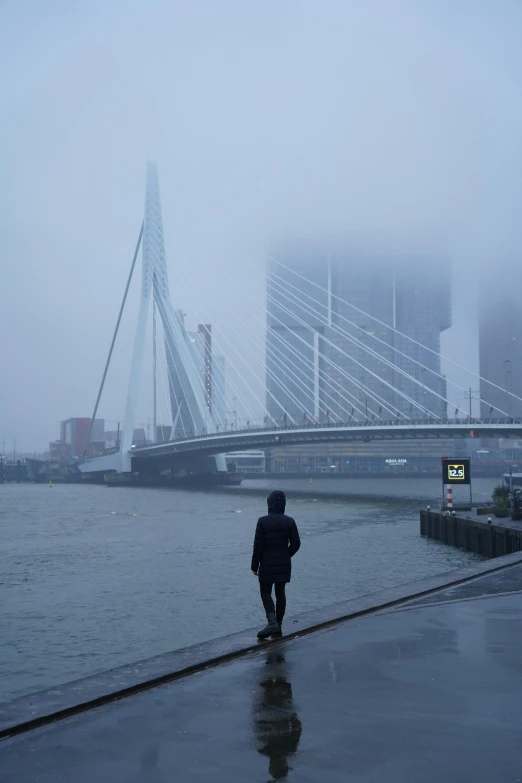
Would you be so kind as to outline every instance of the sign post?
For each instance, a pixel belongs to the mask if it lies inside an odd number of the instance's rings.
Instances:
[[[470,459],[466,458],[451,460],[443,457],[441,461],[442,466],[443,503],[444,501],[444,489],[447,488],[448,492],[448,496],[452,494],[449,491],[453,485],[469,485],[470,493],[470,505],[472,505],[472,493],[470,467]],[[447,507],[450,505],[448,502]]]

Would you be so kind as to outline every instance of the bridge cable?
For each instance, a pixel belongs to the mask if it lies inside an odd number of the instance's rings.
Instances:
[[[125,289],[109,350],[98,393],[95,404],[82,456],[85,458],[89,447],[94,423],[111,359],[125,305],[137,258],[143,235],[144,227],[144,223],[142,222],[134,254]]]
[[[185,399],[186,406],[191,417],[194,430],[194,434],[198,434],[197,430],[196,421],[191,409],[189,398],[186,393],[185,386],[180,376],[178,369],[176,360],[174,356],[168,340],[166,342],[177,377],[183,394]],[[182,326],[182,337],[185,341],[189,357],[195,370],[195,374],[205,397],[205,391],[204,382],[195,363],[193,352],[186,341],[186,331]],[[175,313],[172,314],[165,310],[165,302],[162,301],[162,321],[164,317],[171,337],[175,346],[176,340],[174,334],[173,327],[170,321],[170,317],[178,318],[179,316]],[[205,401],[204,406],[206,407],[203,411],[203,418],[206,425],[207,419],[206,417],[208,408]],[[181,411],[181,407],[175,393],[175,389],[173,388],[174,394],[179,411]],[[179,361],[184,365],[182,357],[178,354]],[[187,375],[186,381],[191,385],[190,379]],[[184,427],[185,434],[186,436],[186,431]]]
[[[323,353],[321,357],[326,363],[350,382],[354,386],[361,391],[374,402],[378,403],[394,416],[403,415],[395,406],[365,384],[361,381],[357,379]],[[309,346],[308,343],[279,319],[270,313],[271,318],[278,321],[287,329]],[[317,333],[320,339],[325,340],[326,338],[303,321],[301,319],[301,324],[305,326],[311,333]],[[280,308],[284,310],[293,317],[296,317],[290,311],[279,303],[277,303]],[[384,380],[377,376],[383,385],[385,385]],[[345,392],[349,394],[353,397],[353,395],[345,389]],[[331,343],[336,348],[338,347]]]
[[[322,355],[321,358],[347,379],[373,401],[379,403],[391,413],[395,417],[404,416],[409,419],[407,415],[402,413],[398,408],[394,408],[392,404],[388,405],[387,401],[376,392],[374,393],[371,389],[355,379],[340,367],[330,360],[326,355]],[[310,351],[310,344],[296,332],[288,328],[286,324],[271,313],[272,318],[280,323],[286,330],[291,331],[294,337],[297,337]],[[255,301],[244,288],[241,288],[242,293],[253,301]],[[357,400],[356,396],[345,390],[353,399]],[[220,273],[235,282],[230,276],[223,272]],[[307,331],[314,332],[307,323],[306,325]],[[218,282],[223,283],[218,278],[212,275]],[[362,410],[358,409],[358,412],[362,414]],[[339,382],[335,381],[339,386]],[[358,404],[362,404],[360,400]],[[294,350],[293,346],[290,347]],[[321,371],[325,374],[324,370]]]
[[[168,389],[162,374],[162,379],[165,387],[164,389],[167,406],[167,410],[170,411],[169,417],[171,421],[170,432],[170,440],[175,429],[178,419],[180,422],[184,437],[188,436],[187,435],[183,418],[181,415],[181,405],[178,400],[174,383],[170,373],[167,351],[171,351],[167,337],[164,332],[163,336],[165,351],[165,361],[168,385]],[[173,416],[172,405],[172,398],[173,396],[176,406],[176,416]],[[174,364],[174,360],[171,356],[171,363]]]
[[[165,343],[167,349],[170,355],[171,361],[170,367],[167,356],[167,368],[169,376],[169,384],[174,396],[177,408],[176,419],[179,411],[180,418],[185,436],[187,436],[183,421],[182,408],[178,399],[173,381],[171,366],[172,366],[178,379],[181,391],[184,397],[186,408],[192,421],[194,433],[197,434],[196,421],[192,412],[191,407],[186,394],[183,381],[182,381],[172,349],[167,337]],[[158,307],[163,323],[167,323],[167,327],[171,334],[171,338],[174,340],[173,330],[168,322],[168,317],[162,302],[160,306],[158,299]],[[173,425],[174,428],[174,420]]]
[[[237,391],[230,380],[229,379],[229,383],[232,388],[233,392],[237,395],[238,399],[241,401],[240,395],[237,392]],[[242,403],[246,410],[251,412],[250,414],[253,418],[253,415],[251,411]],[[214,336],[213,342],[217,344],[217,341]],[[201,383],[203,383],[202,379],[199,379]],[[174,315],[175,318],[179,317],[176,315]],[[191,357],[193,362],[195,362],[194,361],[193,357]],[[195,425],[194,424],[194,429],[196,429]],[[183,393],[185,394],[185,392],[183,389]],[[170,306],[172,307],[172,303]],[[196,317],[198,317],[197,315],[196,313]],[[178,377],[179,379],[179,375],[178,373]],[[171,328],[170,325],[169,328]],[[181,361],[181,356],[180,359]],[[194,418],[193,421],[194,423]]]
[[[342,368],[336,365],[332,362],[324,355],[320,356],[335,369],[347,378],[353,384],[360,389],[366,389],[365,394],[376,402],[379,401],[382,403],[382,407],[384,407],[391,413],[398,418],[398,417],[403,416],[409,420],[409,417],[397,408],[395,413],[391,410],[387,402],[376,393],[374,394],[369,388],[357,381],[351,376],[344,372]],[[382,378],[374,373],[363,365],[362,365],[347,354],[345,354],[348,358],[363,367],[363,369],[376,377],[382,384],[387,386],[390,388],[400,396],[410,402],[410,407],[415,407],[424,412],[427,413],[434,418],[440,418],[426,409],[399,389],[395,388]],[[323,339],[334,347],[335,349],[340,350],[337,346],[319,333],[315,332]],[[311,331],[313,331],[306,322],[300,321],[304,326]],[[281,407],[279,401],[267,390],[271,397],[272,396],[276,403]],[[303,340],[309,349],[311,347]],[[206,272],[211,274],[207,268]],[[272,257],[267,255],[267,259]],[[275,259],[274,260],[278,263],[282,264]],[[389,404],[394,408],[393,404]],[[284,323],[283,325],[288,328]],[[270,416],[270,418],[274,418]]]
[[[371,315],[360,308],[348,302],[332,292],[328,292],[328,290],[301,274],[269,254],[265,254],[265,258],[271,260],[315,287],[328,294],[342,303],[350,307],[383,326],[393,331],[402,337],[410,341],[431,353],[467,372],[479,379],[505,393],[506,389],[465,367],[457,362],[427,346],[392,326]],[[522,401],[522,397],[517,395],[512,392],[506,392],[511,396]]]
[[[266,370],[271,379],[278,385],[287,396],[291,397],[296,405],[301,411],[304,407],[302,401],[285,386],[274,371],[267,366]],[[288,379],[292,382],[292,376],[296,379],[292,383],[305,393],[308,398],[310,391],[298,375],[287,367],[281,367],[282,372],[286,375]],[[243,322],[241,327],[250,332],[254,339],[269,351],[275,356],[276,363],[279,358],[268,344],[264,345],[261,337],[259,336]],[[249,341],[238,333],[236,336],[241,336],[242,341],[249,347]],[[310,411],[305,408],[305,412],[312,418],[314,418]],[[297,367],[293,361],[289,360],[290,363]],[[288,358],[281,354],[286,361]]]
[[[172,408],[172,399],[167,388],[167,385],[170,390],[170,378],[168,374],[167,359],[166,354],[164,362],[158,362],[159,366],[160,384],[163,391],[163,395],[166,403],[167,420],[171,420],[169,425],[170,433],[172,434],[173,425]],[[163,431],[163,424],[161,424],[161,442],[164,442]],[[163,422],[163,414],[160,406],[160,417]],[[166,345],[166,339],[164,334],[163,337],[163,344]],[[168,383],[165,379],[165,368],[167,373]],[[155,443],[157,436],[155,433]]]
[[[340,329],[332,323],[328,328],[341,335],[344,339],[366,351],[369,355],[376,359],[416,384],[423,389],[426,394],[427,389],[430,393],[438,397],[446,404],[448,403],[447,399],[408,373],[402,368],[369,347],[364,342]],[[320,314],[307,303],[302,304],[298,299],[295,301],[285,294],[276,289],[276,294],[282,295],[293,305],[297,305],[308,316],[311,312],[320,316]],[[440,417],[432,411],[429,412],[435,416]],[[274,284],[282,288],[278,282]],[[388,346],[392,351],[394,346]],[[338,350],[348,355],[339,348]],[[395,387],[398,392],[400,387]],[[423,409],[427,410],[425,404]],[[296,296],[291,294],[294,298]],[[307,311],[305,307],[309,308]]]
[[[287,367],[281,367],[281,370],[294,385],[298,386],[300,390],[305,392],[307,398],[310,394],[310,390],[298,375]],[[267,373],[282,390],[286,394],[292,397],[298,408],[302,410],[304,406],[302,402],[286,387],[281,382],[274,371],[266,366]],[[247,330],[258,343],[261,343],[261,347],[273,353],[276,362],[279,362],[279,357],[272,346],[263,343],[263,339],[258,335],[247,324],[244,320],[241,327]],[[281,352],[278,351],[279,355],[286,361],[294,366],[301,372],[300,368],[290,359]],[[242,335],[238,333],[242,340],[249,348],[249,344]],[[312,418],[314,418],[310,411],[305,409],[305,412]],[[227,293],[231,293],[228,289],[224,288]],[[292,381],[292,376],[297,379]],[[323,405],[325,412],[328,410]]]
[[[303,303],[307,308],[320,317],[325,319],[325,324],[343,336],[351,342],[359,344],[366,351],[384,363],[386,363],[401,374],[426,390],[426,385],[419,379],[412,375],[402,368],[379,354],[368,347],[365,343],[336,324],[329,324],[327,319],[319,313],[307,303]],[[463,387],[448,379],[442,374],[425,365],[382,340],[375,335],[365,331],[365,334],[384,344],[393,351],[405,357],[405,358],[453,386],[461,391],[468,392]],[[429,393],[443,400],[447,406],[450,401],[428,385],[427,389]],[[493,405],[484,398],[478,397],[477,399],[492,408],[509,417],[507,413],[501,409]],[[292,303],[296,304],[308,314],[303,305],[298,299],[297,295],[290,292],[291,296],[298,301]],[[356,324],[338,313],[334,314],[341,318],[360,330]],[[296,289],[303,295],[322,306],[322,304],[309,295]],[[285,281],[282,283],[272,281],[281,288],[285,285],[290,285],[293,289],[295,287]],[[281,278],[271,271],[270,272],[271,277],[276,277]]]
[[[392,410],[395,406],[389,403],[376,392],[373,392],[370,388],[347,373],[344,369],[337,365],[324,354],[320,356],[327,364],[350,381],[354,385],[373,401],[379,403],[395,417],[399,417],[403,415],[408,419],[410,418],[397,409]],[[272,318],[280,323],[286,330],[291,331],[294,337],[297,337],[310,351],[310,344],[293,330],[292,330],[282,321],[272,314],[271,315]],[[308,331],[313,332],[313,330],[307,323],[305,325]],[[358,398],[346,391],[351,396],[355,399]],[[243,293],[248,296],[247,292],[243,290]],[[231,277],[222,272],[226,277]]]
[[[229,379],[229,383],[234,393],[240,401],[245,409],[252,419],[255,418],[250,408],[242,401],[241,397],[234,386]],[[169,319],[167,319],[168,329],[169,327],[172,337],[173,335],[172,327],[170,324]],[[191,352],[189,353],[192,362],[195,368],[193,353]],[[214,336],[213,342],[219,347],[219,343]],[[172,309],[172,303],[167,300],[167,306]],[[234,364],[229,359],[229,362],[233,368],[237,372]],[[199,371],[198,374],[198,379],[202,385],[203,381],[199,376]],[[248,387],[253,396],[255,396],[250,387]],[[175,312],[173,317],[178,317]],[[199,316],[196,312],[196,316],[199,320]],[[237,373],[240,378],[242,376],[238,373]],[[257,397],[255,398],[259,401]],[[178,378],[179,380],[179,373]],[[203,389],[204,391],[204,384]],[[181,384],[181,378],[180,381]],[[194,418],[193,421],[194,424]]]
[[[293,365],[303,376],[307,380],[311,379],[306,367],[305,362],[314,370],[313,361],[307,357],[295,346],[285,340],[279,333],[274,330],[270,330],[273,337],[280,341],[281,344],[290,351],[294,355],[298,355],[305,366],[303,370],[286,354],[267,342],[265,346],[261,337],[255,336],[267,350],[272,351],[275,357],[274,361],[277,365],[280,356],[283,362]],[[361,404],[356,396],[347,391],[345,392],[353,398],[350,401],[343,393],[343,388],[339,382],[329,378],[321,367],[319,367],[319,376],[322,376],[321,380],[329,386],[335,394],[343,398],[352,409],[356,408],[359,414],[363,415],[363,410],[357,406]],[[333,396],[323,387],[322,392],[350,417],[354,417],[348,410],[341,405],[338,399]],[[300,384],[300,388],[304,391],[307,398],[312,394],[310,389],[303,380],[298,379]],[[317,401],[324,413],[328,414],[329,408],[321,399]],[[216,281],[223,287],[227,294],[231,293],[229,289],[224,287],[222,279],[215,277]],[[243,288],[240,288],[241,293],[246,296],[255,301]],[[266,326],[267,323],[256,317],[256,320]],[[306,411],[311,418],[315,419],[315,417],[310,411]],[[280,369],[288,375],[286,366]],[[334,416],[341,420],[341,417],[336,414],[332,411]],[[242,327],[246,327],[246,321],[243,321]],[[293,376],[297,377],[296,373],[290,371]],[[309,350],[310,345],[304,341]],[[251,334],[255,334],[251,328],[250,330]],[[304,408],[300,402],[299,408]]]
[[[269,413],[265,406],[243,377],[243,381],[253,398],[260,404],[262,409],[265,410],[266,415],[276,423],[272,416]],[[223,337],[230,345],[235,354],[239,357],[240,361],[244,362],[244,360],[239,353],[231,341],[223,334]],[[276,403],[284,413],[284,408],[274,395],[267,391],[273,398]],[[263,383],[259,376],[249,368],[248,368],[254,377],[262,384]],[[231,361],[229,356],[228,360],[236,372],[238,371],[235,364]],[[192,308],[197,318],[199,319],[199,315],[196,310]],[[221,344],[215,339],[216,344],[222,350]],[[246,407],[245,402],[238,397],[242,403],[243,407]],[[292,417],[288,414],[288,416],[295,425],[295,422]],[[241,378],[241,374],[237,372],[239,378]],[[252,416],[253,420],[256,417]]]
[[[207,419],[207,410],[213,425],[213,416],[208,409],[206,398],[206,392],[204,380],[201,373],[195,362],[194,352],[188,344],[186,338],[186,330],[183,324],[180,324],[180,330],[187,348],[187,352],[202,390],[204,401],[203,417],[206,425]],[[197,434],[197,429],[194,416],[190,408],[190,404],[182,381],[168,339],[166,341],[181,389],[185,399],[186,406],[191,417],[195,434]],[[176,312],[172,313],[168,313],[163,307],[163,311],[171,338],[175,346],[176,340],[170,318],[179,318]],[[171,379],[172,389],[180,416],[183,429],[186,437],[186,432],[181,414],[182,407],[178,401],[174,386]],[[151,250],[155,265],[160,249],[155,252],[154,246]],[[172,304],[170,300],[166,300],[168,307],[172,308]],[[163,301],[163,297],[157,296],[157,299]],[[178,359],[184,364],[181,355]],[[187,375],[187,380],[190,386],[190,379]],[[159,289],[159,283],[155,284]],[[156,294],[160,293],[156,290]]]
[[[181,325],[182,338],[184,338],[190,360],[194,368],[196,376],[205,398],[206,392],[202,374],[196,364],[195,360],[194,353],[187,341],[187,336],[185,326]],[[177,375],[186,404],[192,419],[195,435],[199,434],[196,425],[194,417],[192,414],[184,386],[178,370],[176,361],[172,353],[171,345],[167,342],[173,365]],[[176,313],[172,314],[166,313],[167,324],[172,338],[175,344],[175,339],[172,326],[170,323],[170,317],[179,318]],[[207,424],[206,413],[208,409],[206,400],[204,404],[206,409],[204,419]],[[209,412],[210,416],[211,424],[214,424],[214,415]],[[176,398],[177,409],[181,409],[177,400]],[[181,356],[178,357],[182,364],[184,364]],[[190,386],[190,379],[187,375],[187,380]],[[185,428],[183,426],[185,437],[187,436]]]
[[[312,328],[304,321],[298,317],[298,316],[272,297],[267,294],[267,298],[272,299],[274,303],[281,309],[286,312],[294,319],[299,322],[308,329],[316,333],[328,344],[359,366],[363,368],[365,372],[373,376],[381,383],[394,391],[409,402],[415,407],[424,412],[428,412],[421,405],[411,398],[405,393],[398,389],[360,362],[352,357],[333,343],[333,342]],[[341,366],[333,365],[340,372],[342,372]],[[354,379],[347,375],[348,379],[355,383]],[[434,414],[430,413],[433,418],[437,418]],[[369,388],[367,393],[371,394]],[[388,404],[387,409],[389,410]]]

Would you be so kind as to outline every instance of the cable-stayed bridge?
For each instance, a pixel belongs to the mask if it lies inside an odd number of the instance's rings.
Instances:
[[[256,315],[255,294],[243,287],[240,298],[251,311],[233,340],[224,336],[218,341],[208,325],[201,323],[196,334],[186,330],[183,311],[173,307],[170,296],[157,168],[148,163],[144,218],[93,414],[95,420],[140,248],[142,252],[140,301],[121,437],[113,453],[87,460],[81,467],[84,477],[103,477],[112,483],[124,483],[147,478],[191,475],[218,479],[227,475],[224,453],[286,445],[361,441],[479,437],[522,438],[522,421],[512,414],[522,400],[511,391],[474,374],[481,387],[481,394],[457,387],[470,400],[467,413],[448,401],[448,382],[440,370],[440,351],[428,345],[333,294],[331,290],[271,257],[265,316]],[[153,339],[154,443],[139,447],[133,445],[141,383],[145,374],[146,336],[151,309]],[[159,365],[164,367],[163,387],[169,425],[157,427],[157,378]],[[230,296],[226,273],[216,275],[209,268],[208,275]],[[254,352],[266,353],[265,371],[252,368]],[[472,415],[472,398],[477,400],[488,417],[477,418]],[[492,388],[496,403],[489,402],[482,389]],[[231,371],[227,391],[224,379],[224,362]],[[255,322],[267,332],[264,340]],[[362,321],[373,326],[361,328]]]

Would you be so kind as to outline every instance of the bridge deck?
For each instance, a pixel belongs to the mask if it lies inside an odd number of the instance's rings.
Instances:
[[[223,452],[247,449],[268,448],[283,444],[290,445],[316,443],[346,442],[360,440],[440,439],[445,438],[482,437],[522,438],[522,422],[517,420],[497,419],[471,419],[466,421],[444,420],[426,420],[365,423],[319,424],[299,426],[254,428],[202,434],[134,449],[133,453],[141,458],[147,458],[170,454],[178,454],[190,452],[202,454],[215,454]]]
[[[352,441],[395,441],[417,439],[441,439],[481,437],[514,439],[522,437],[522,421],[511,419],[470,419],[466,421],[444,420],[425,420],[403,421],[358,423],[293,425],[286,427],[263,427],[202,434],[132,449],[133,458],[148,460],[155,458],[188,455],[198,458],[237,451],[264,449],[285,445],[302,445],[318,443],[344,443]],[[123,454],[119,452],[89,460],[79,468],[84,474],[120,470]]]

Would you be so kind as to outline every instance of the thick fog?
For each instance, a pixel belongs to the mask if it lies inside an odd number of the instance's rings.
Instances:
[[[172,300],[186,311],[188,326],[211,322],[224,351],[233,342],[241,363],[251,356],[245,334],[257,335],[250,385],[261,395],[265,257],[275,239],[371,231],[391,231],[423,237],[427,248],[443,248],[453,268],[453,327],[443,335],[443,353],[478,372],[476,302],[479,279],[506,278],[521,265],[520,208],[522,201],[522,7],[517,0],[377,0],[197,1],[6,0],[0,5],[1,121],[0,438],[10,450],[15,437],[20,451],[42,450],[59,435],[59,420],[91,413],[142,218],[146,159],[158,162]],[[135,277],[100,411],[109,427],[122,418],[137,311],[139,275]],[[466,387],[479,381],[445,363],[448,376]],[[150,417],[150,366],[143,383],[142,418]]]

